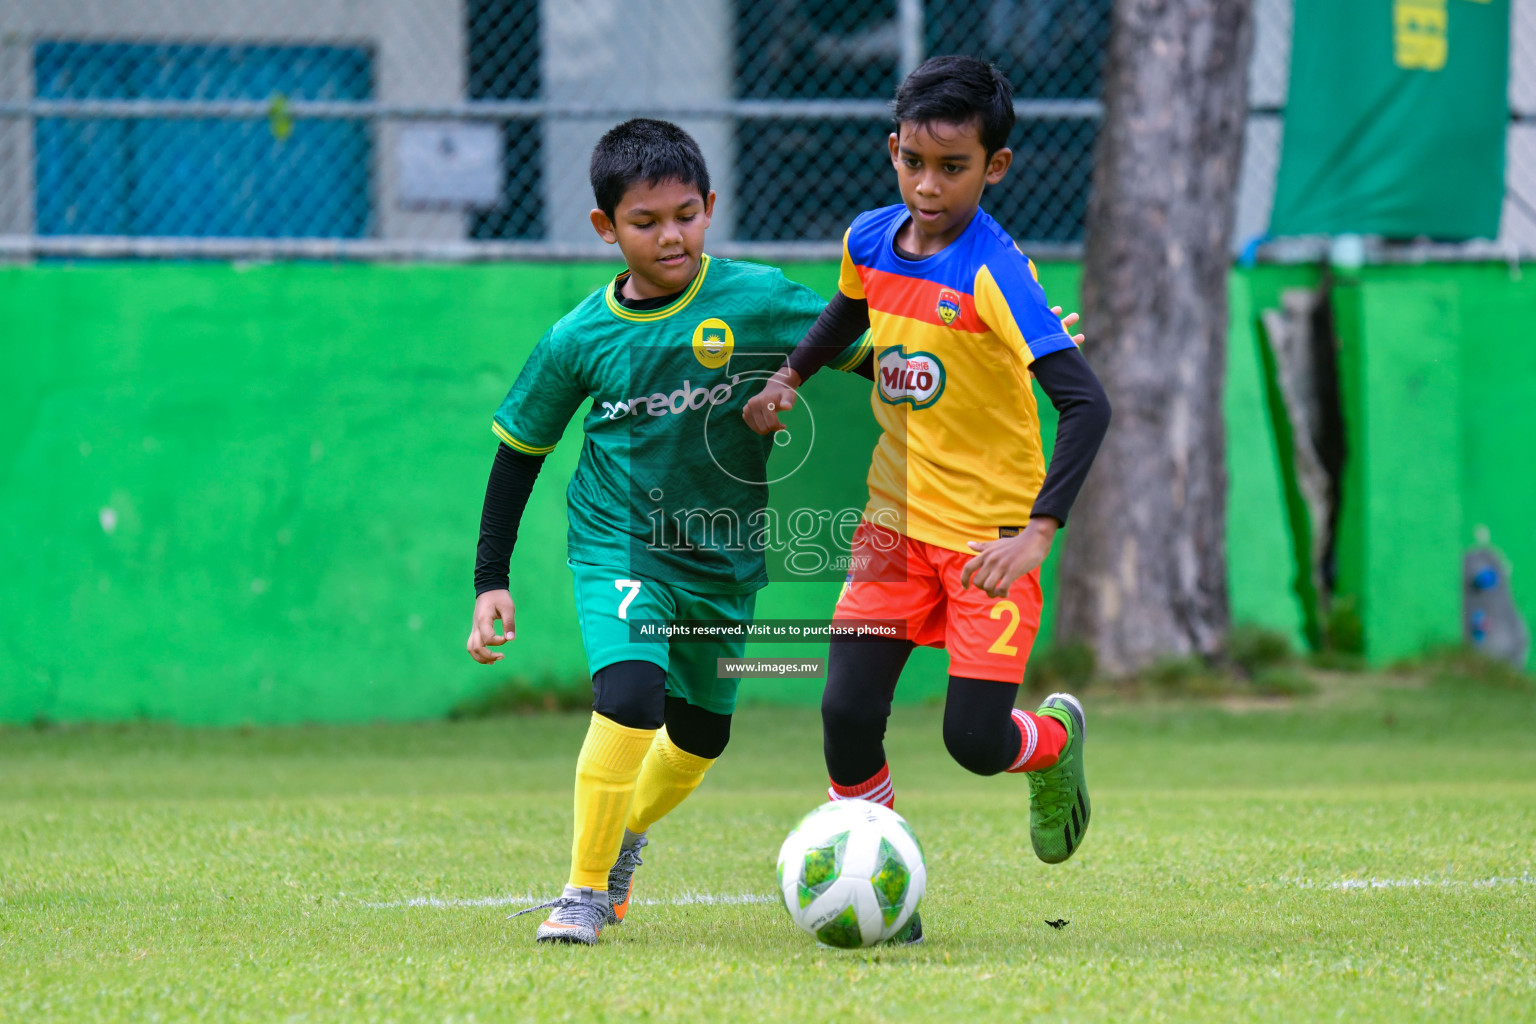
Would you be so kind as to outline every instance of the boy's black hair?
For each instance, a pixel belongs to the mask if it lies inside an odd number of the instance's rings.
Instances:
[[[898,88],[892,109],[898,130],[902,123],[926,127],[936,123],[962,125],[977,122],[981,141],[988,157],[1006,146],[1015,121],[1012,84],[994,65],[983,59],[962,55],[943,55],[929,58],[910,73]]]
[[[628,188],[641,180],[653,186],[664,181],[676,181],[697,187],[702,198],[707,198],[710,188],[707,166],[698,144],[686,131],[669,122],[646,118],[635,118],[619,124],[604,134],[593,151],[590,163],[590,179],[597,205],[611,219]]]

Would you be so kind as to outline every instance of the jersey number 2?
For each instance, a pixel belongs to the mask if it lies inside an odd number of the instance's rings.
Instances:
[[[615,589],[623,590],[628,588],[629,592],[620,600],[617,613],[619,619],[627,621],[627,611],[629,606],[639,592],[642,586],[642,580],[614,580]]]
[[[987,652],[1007,656],[1016,656],[1019,648],[1008,643],[1017,629],[1020,619],[1020,612],[1016,604],[1010,600],[1004,599],[993,605],[989,613],[989,618],[995,620],[1005,615],[1009,616],[1009,621],[1005,629],[993,644],[989,648]]]

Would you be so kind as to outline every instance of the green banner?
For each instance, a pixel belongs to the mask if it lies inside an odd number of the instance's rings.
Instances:
[[[1452,240],[1497,235],[1504,188],[1504,151],[1508,112],[1509,0],[1295,0],[1294,39],[1282,154],[1270,235],[1362,233]]]

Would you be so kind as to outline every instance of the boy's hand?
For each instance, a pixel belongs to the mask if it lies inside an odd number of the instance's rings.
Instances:
[[[1063,317],[1062,313],[1063,307],[1054,305],[1051,309],[1053,313],[1060,318],[1064,329],[1070,330],[1080,319],[1079,314],[1075,311]],[[1071,335],[1074,344],[1081,346],[1084,342],[1085,338],[1082,333]]]
[[[1041,565],[1050,552],[1055,534],[1060,525],[1053,517],[1032,518],[1024,531],[1014,536],[986,542],[969,542],[969,547],[980,553],[965,565],[961,575],[962,589],[973,584],[991,597],[998,598],[1006,596],[1014,582]]]
[[[499,646],[515,638],[515,607],[511,596],[508,590],[486,591],[477,597],[474,609],[472,627],[467,643],[467,650],[474,659],[483,664],[493,664],[505,657],[504,653],[488,651],[487,646]],[[498,619],[502,622],[505,635],[497,632],[493,624]]]
[[[760,392],[748,401],[743,411],[743,417],[750,428],[760,435],[764,435],[787,429],[778,417],[778,411],[792,409],[797,399],[797,388],[802,382],[797,372],[785,366],[775,373]]]

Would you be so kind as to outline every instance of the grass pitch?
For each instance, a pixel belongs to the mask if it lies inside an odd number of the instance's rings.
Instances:
[[[814,710],[745,707],[730,749],[697,795],[654,830],[630,920],[594,949],[534,946],[537,913],[509,922],[512,900],[557,892],[567,861],[571,771],[586,719],[558,714],[457,724],[212,732],[150,727],[0,731],[0,1020],[993,1020],[1536,1020],[1536,692],[1382,679],[1331,683],[1317,696],[1273,706],[1216,707],[1086,696],[1094,822],[1085,845],[1068,865],[1047,867],[1028,854],[1027,789],[1019,777],[972,778],[945,757],[936,707],[898,707],[888,743],[899,802],[928,851],[927,943],[919,948],[847,953],[816,948],[771,900],[777,845],[825,786]]]

